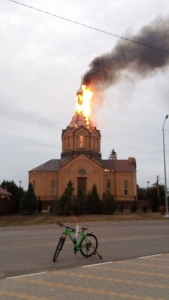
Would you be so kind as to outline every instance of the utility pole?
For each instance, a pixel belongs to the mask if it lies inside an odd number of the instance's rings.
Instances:
[[[148,187],[148,198],[147,196],[148,200],[148,205],[149,213],[151,209],[150,206],[149,192],[149,182],[151,181],[147,181]]]

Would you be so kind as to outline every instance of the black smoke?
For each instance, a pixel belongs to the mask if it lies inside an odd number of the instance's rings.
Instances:
[[[158,69],[165,68],[169,63],[169,19],[158,18],[150,24],[142,28],[138,34],[131,36],[125,36],[125,38],[131,39],[139,43],[130,42],[125,40],[120,40],[112,51],[103,55],[99,57],[94,58],[89,65],[89,70],[85,74],[82,79],[82,83],[88,86],[92,85],[93,86],[103,89],[111,85],[117,81],[120,77],[123,71],[128,70],[136,73],[141,76],[146,76],[153,72],[157,71]],[[151,47],[158,48],[165,50],[165,52],[158,50],[152,49]],[[146,44],[152,46],[148,47],[138,44],[138,43]]]

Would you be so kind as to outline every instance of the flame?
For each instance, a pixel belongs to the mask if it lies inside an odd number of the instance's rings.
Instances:
[[[86,124],[89,125],[90,116],[91,112],[91,101],[93,96],[93,92],[89,89],[91,88],[87,88],[86,85],[81,85],[81,87],[79,91],[77,93],[76,102],[76,106],[75,113],[78,113],[83,114],[86,120]]]

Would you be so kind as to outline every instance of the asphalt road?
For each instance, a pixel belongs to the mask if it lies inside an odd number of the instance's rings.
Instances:
[[[91,264],[96,264],[102,262],[125,260],[149,255],[169,253],[169,223],[168,219],[163,221],[138,221],[91,223],[87,223],[82,225],[89,227],[89,232],[93,232],[98,237],[99,243],[99,251],[104,258],[101,262],[97,255],[90,258],[83,257],[80,253],[74,256],[72,243],[67,239],[63,249],[58,258],[57,262],[54,264],[52,260],[56,245],[60,236],[63,231],[63,228],[56,225],[28,226],[22,227],[0,228],[0,278],[12,277],[13,276],[37,273],[45,271],[66,269]]]

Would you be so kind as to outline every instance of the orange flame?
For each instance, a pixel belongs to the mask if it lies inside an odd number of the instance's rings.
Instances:
[[[86,123],[88,126],[90,117],[91,111],[91,101],[93,96],[93,92],[89,89],[91,88],[86,88],[86,85],[81,85],[81,87],[77,93],[76,102],[76,106],[75,113],[78,113],[83,114],[86,120]]]

